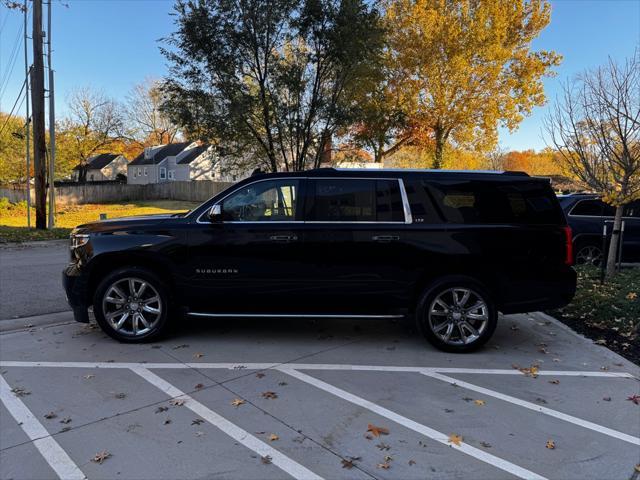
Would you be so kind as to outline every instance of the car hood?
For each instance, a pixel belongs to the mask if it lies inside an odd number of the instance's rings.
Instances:
[[[145,226],[162,225],[168,220],[182,218],[173,214],[153,214],[138,216],[124,217],[102,220],[80,225],[74,229],[74,233],[83,233],[104,232]]]

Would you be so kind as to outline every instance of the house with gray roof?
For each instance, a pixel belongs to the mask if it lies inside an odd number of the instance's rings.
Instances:
[[[146,149],[128,165],[127,183],[132,184],[139,184],[160,183],[168,181],[175,180],[175,173],[176,157],[189,148],[198,146],[195,142],[182,142],[144,148]]]
[[[102,153],[89,158],[86,164],[86,181],[92,182],[103,181],[109,181],[118,180],[118,175],[127,176],[127,169],[128,161],[122,154]],[[83,167],[79,165],[73,169],[72,175],[73,181],[79,181],[81,171]]]

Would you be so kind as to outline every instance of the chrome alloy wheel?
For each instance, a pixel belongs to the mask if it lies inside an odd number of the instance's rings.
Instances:
[[[487,327],[489,320],[489,309],[485,301],[479,294],[468,288],[450,288],[439,294],[431,303],[428,313],[428,323],[431,330],[443,343],[450,345],[462,345],[471,344],[479,338]]]
[[[579,265],[588,265],[599,266],[602,260],[602,251],[599,247],[592,245],[588,245],[579,249],[575,257],[575,263]]]
[[[133,277],[119,279],[109,286],[104,295],[102,305],[104,317],[111,327],[120,334],[132,337],[144,335],[153,329],[160,319],[162,312],[162,302],[158,291],[145,280]]]

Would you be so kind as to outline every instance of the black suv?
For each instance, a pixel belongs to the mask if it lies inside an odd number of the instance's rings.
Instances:
[[[603,260],[603,243],[602,238],[604,225],[607,225],[608,241],[610,239],[615,211],[614,207],[603,202],[596,194],[571,194],[558,197],[560,203],[566,214],[568,222],[573,232],[575,259],[576,264],[589,264],[599,266]],[[640,262],[640,199],[625,205],[623,212],[624,229],[621,256],[622,262]]]
[[[571,231],[549,182],[520,173],[426,171],[422,170],[341,170],[332,168],[293,173],[261,174],[245,179],[186,214],[108,220],[79,226],[71,233],[71,262],[63,273],[65,289],[77,321],[88,322],[87,308],[92,305],[96,320],[106,333],[120,341],[131,342],[153,339],[172,321],[184,316],[208,318],[227,317],[399,318],[412,315],[426,338],[438,348],[457,352],[473,350],[486,342],[495,330],[498,310],[505,313],[525,312],[565,306],[574,296],[576,276],[572,268]]]

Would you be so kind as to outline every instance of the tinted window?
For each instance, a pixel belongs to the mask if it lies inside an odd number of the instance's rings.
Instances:
[[[235,192],[225,199],[222,205],[223,217],[224,221],[293,221],[296,217],[296,209],[298,194],[298,180],[270,180],[251,184]]]
[[[318,221],[356,222],[360,221],[375,222],[404,221],[403,205],[398,182],[394,180],[325,179],[319,179],[314,182],[315,186],[314,190],[315,194],[313,208],[309,220]]]
[[[628,217],[636,218],[640,218],[640,201],[635,201],[625,206],[623,216]]]
[[[511,183],[480,181],[428,183],[433,195],[446,220],[451,223],[528,224],[556,224],[564,222],[564,216],[552,191],[548,186],[539,182],[525,182]]]
[[[582,200],[577,203],[571,211],[571,215],[594,216],[601,216],[603,213],[603,209],[604,203],[598,200]]]
[[[419,223],[441,223],[442,221],[433,204],[432,196],[426,184],[420,180],[405,179],[405,187],[414,222]]]

